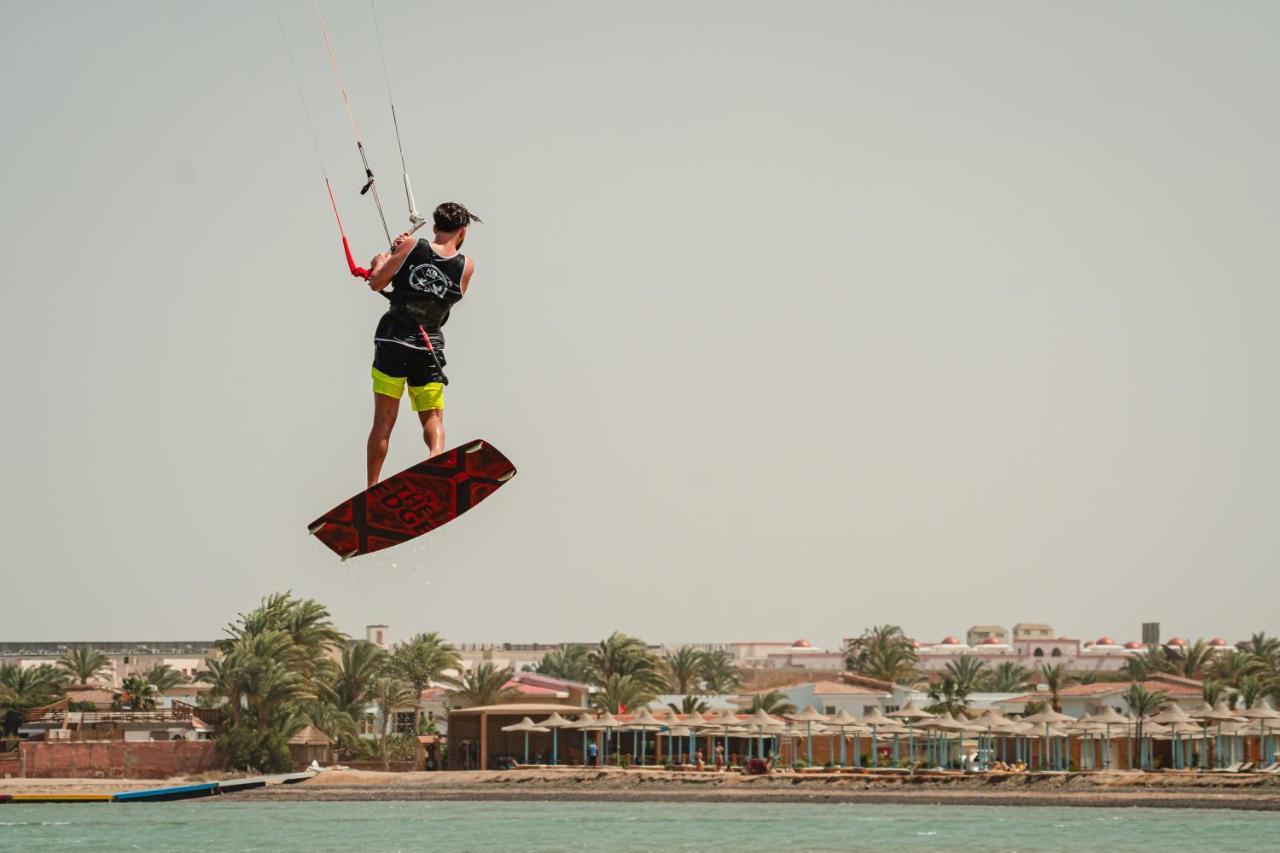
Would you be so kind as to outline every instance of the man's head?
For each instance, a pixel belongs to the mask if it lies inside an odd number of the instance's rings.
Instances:
[[[439,205],[433,212],[434,228],[437,235],[442,238],[451,238],[457,233],[457,245],[461,248],[467,226],[472,222],[481,222],[480,218],[469,211],[464,205],[454,202],[446,202]]]

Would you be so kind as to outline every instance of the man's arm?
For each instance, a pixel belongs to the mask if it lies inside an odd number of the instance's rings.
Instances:
[[[409,254],[416,245],[416,240],[407,234],[402,234],[396,238],[392,252],[379,254],[373,258],[370,265],[371,273],[368,283],[371,290],[378,292],[386,288],[403,265]]]
[[[468,256],[465,261],[460,287],[461,291],[465,295],[470,283],[475,267],[474,260]]]

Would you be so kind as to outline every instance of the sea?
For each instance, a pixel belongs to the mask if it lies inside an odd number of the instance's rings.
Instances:
[[[229,797],[177,803],[0,804],[0,850],[39,851],[422,851],[733,851],[1138,851],[1275,849],[1280,840],[1280,813],[1130,808],[932,806],[928,805],[527,802],[237,802]]]

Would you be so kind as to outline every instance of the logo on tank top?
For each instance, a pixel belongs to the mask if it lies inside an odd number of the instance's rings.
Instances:
[[[432,264],[422,264],[411,268],[408,280],[409,286],[415,290],[431,294],[439,298],[446,298],[453,283],[450,278],[443,272]]]

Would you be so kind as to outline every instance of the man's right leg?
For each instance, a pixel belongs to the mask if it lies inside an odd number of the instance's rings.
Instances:
[[[394,398],[374,392],[374,411],[373,422],[367,443],[367,484],[370,488],[379,481],[381,469],[389,449],[389,439],[397,417],[400,402],[398,398]]]
[[[372,371],[374,398],[374,411],[373,422],[367,444],[367,484],[370,488],[379,481],[381,469],[388,451],[390,435],[396,421],[400,400],[405,384],[405,378],[393,376],[383,372],[375,366]]]

